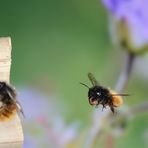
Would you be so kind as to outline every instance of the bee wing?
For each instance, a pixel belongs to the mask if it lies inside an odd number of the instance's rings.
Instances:
[[[112,96],[130,96],[130,94],[112,94]]]
[[[93,86],[99,85],[99,83],[95,78],[92,73],[88,73],[88,77],[91,82]]]
[[[25,115],[23,109],[21,105],[17,100],[16,103],[18,110],[23,116],[25,119]]]

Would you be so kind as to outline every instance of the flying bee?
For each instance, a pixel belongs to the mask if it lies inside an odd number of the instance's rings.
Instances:
[[[5,121],[13,118],[14,116],[17,112],[21,112],[24,115],[21,107],[19,103],[16,98],[16,92],[14,88],[9,85],[5,82],[0,82],[0,121]]]
[[[89,89],[88,93],[88,97],[89,103],[90,105],[95,106],[97,107],[100,103],[103,107],[102,109],[106,108],[106,106],[109,106],[112,112],[114,113],[115,111],[115,107],[118,107],[122,105],[123,103],[122,95],[123,96],[130,96],[127,94],[119,94],[114,91],[111,90],[100,85],[93,75],[94,74],[88,73],[88,77],[91,82],[93,86],[91,88],[86,85],[87,84],[81,83],[79,84],[81,84],[88,88]]]

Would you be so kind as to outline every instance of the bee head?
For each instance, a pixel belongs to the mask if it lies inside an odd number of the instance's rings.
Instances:
[[[88,96],[89,102],[91,105],[98,105],[99,103],[100,98],[101,100],[101,96],[102,94],[100,89],[99,86],[95,86],[91,88],[90,88],[88,92]]]

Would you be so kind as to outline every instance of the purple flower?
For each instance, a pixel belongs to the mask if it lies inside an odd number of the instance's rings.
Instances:
[[[23,121],[24,133],[25,139],[23,148],[27,148],[56,147],[64,148],[65,147],[76,139],[78,134],[78,125],[74,123],[67,125],[61,115],[60,110],[61,110],[58,105],[57,99],[54,95],[50,95],[48,96],[44,95],[40,92],[35,89],[29,87],[27,88],[20,89],[20,93],[18,95],[18,99],[24,111],[24,113],[26,117]],[[62,106],[60,103],[60,107]]]
[[[117,21],[125,21],[129,32],[129,36],[132,43],[136,48],[140,48],[148,44],[148,0],[102,0],[103,2],[103,3],[107,9],[114,17]]]
[[[38,119],[41,116],[48,116],[49,109],[48,111],[49,105],[48,107],[49,103],[47,100],[49,99],[45,96],[41,95],[38,91],[31,88],[25,88],[21,90],[20,89],[18,96],[18,100],[20,101],[20,105],[21,104],[25,115],[27,119],[27,121],[33,120],[33,121]]]

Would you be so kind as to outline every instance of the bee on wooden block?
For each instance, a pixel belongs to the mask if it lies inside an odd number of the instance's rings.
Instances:
[[[16,99],[16,92],[14,88],[9,85],[5,82],[0,82],[0,121],[5,121],[13,118],[14,116],[17,112],[21,112],[24,115],[21,107],[19,103]]]
[[[98,106],[100,103],[103,107],[102,109],[106,108],[106,106],[109,106],[112,112],[114,113],[115,111],[115,107],[118,107],[122,105],[123,103],[122,95],[123,96],[130,96],[127,94],[119,94],[114,91],[111,90],[100,85],[93,75],[94,74],[88,73],[88,77],[90,80],[93,86],[91,88],[86,85],[87,84],[81,83],[79,84],[81,84],[88,88],[89,89],[88,94],[88,96],[89,104],[94,106]]]

